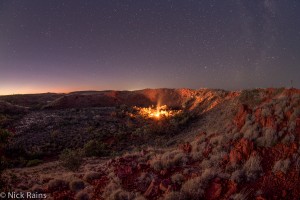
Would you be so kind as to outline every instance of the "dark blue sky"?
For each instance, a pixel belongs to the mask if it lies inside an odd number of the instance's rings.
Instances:
[[[196,88],[206,87],[211,88],[236,89],[260,87],[290,87],[292,79],[295,87],[300,87],[299,75],[300,71],[300,0],[201,0],[197,1],[187,0],[131,0],[114,1],[84,0],[0,0],[0,94],[44,92],[52,91],[56,92],[78,90],[97,90],[112,89],[127,90],[163,87],[177,88],[181,87]]]

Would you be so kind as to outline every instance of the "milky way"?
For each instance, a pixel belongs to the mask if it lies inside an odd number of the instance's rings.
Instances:
[[[121,1],[109,0],[105,1],[53,0],[49,1],[33,0],[1,0],[0,5],[0,94],[44,92],[63,92],[75,90],[103,90],[108,89],[129,90],[147,88],[201,88],[205,87],[235,90],[246,88],[269,87],[300,87],[299,75],[300,71],[300,0],[259,0],[197,1],[185,0],[179,1],[125,0]]]

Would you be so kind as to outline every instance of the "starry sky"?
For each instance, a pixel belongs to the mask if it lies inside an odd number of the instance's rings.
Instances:
[[[300,87],[300,0],[148,0],[0,0],[0,94],[32,93],[43,92],[68,92],[78,90],[133,90],[147,88],[219,88],[231,90],[262,87]]]

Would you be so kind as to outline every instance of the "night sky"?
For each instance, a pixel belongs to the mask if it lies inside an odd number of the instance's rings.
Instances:
[[[117,1],[111,0],[0,0],[0,94],[48,92],[66,92],[78,90],[104,90],[108,89],[129,90],[148,88],[217,88],[235,90],[260,87],[300,87],[300,0],[294,0],[180,0],[123,0]]]

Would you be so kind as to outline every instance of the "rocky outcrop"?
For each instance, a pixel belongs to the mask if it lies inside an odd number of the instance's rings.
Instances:
[[[250,141],[244,138],[243,138],[237,142],[234,146],[234,147],[230,152],[229,159],[230,157],[230,163],[235,164],[240,162],[249,158],[251,153],[253,150],[253,142]]]

